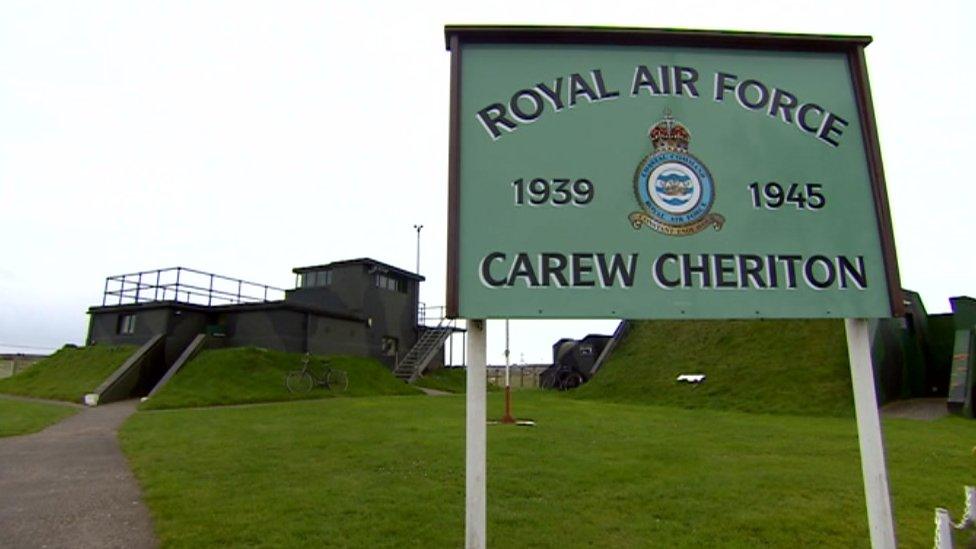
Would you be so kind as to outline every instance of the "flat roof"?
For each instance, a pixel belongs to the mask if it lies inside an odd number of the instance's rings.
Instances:
[[[369,258],[356,258],[358,259],[343,260],[320,265],[299,267],[293,269],[294,273],[299,274],[307,272],[323,270],[331,268],[342,267],[352,265],[362,265],[376,268],[381,271],[387,271],[411,279],[423,282],[426,278],[418,274]]]
[[[867,46],[873,39],[869,36],[732,31],[594,26],[541,26],[519,25],[508,26],[488,25],[446,25],[444,29],[446,49],[451,50],[451,39],[456,36],[461,42],[486,43],[542,43],[682,46],[828,51],[846,51],[851,48]]]

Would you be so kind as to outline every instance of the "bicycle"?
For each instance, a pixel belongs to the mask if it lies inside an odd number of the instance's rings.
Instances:
[[[334,393],[340,393],[345,392],[348,386],[348,379],[345,371],[333,368],[327,359],[311,361],[311,354],[306,352],[303,357],[301,369],[291,371],[286,374],[285,381],[286,388],[293,393],[299,393],[308,392],[315,386],[323,387]]]

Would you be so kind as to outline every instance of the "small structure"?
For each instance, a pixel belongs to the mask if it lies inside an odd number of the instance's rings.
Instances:
[[[145,350],[160,356],[147,362],[129,394],[147,394],[200,335],[207,337],[206,347],[232,347],[253,346],[295,353],[338,354],[374,357],[409,382],[442,356],[442,344],[455,329],[445,323],[432,327],[418,323],[419,285],[425,277],[369,258],[361,258],[293,269],[297,284],[290,290],[180,267],[107,277],[101,305],[89,308],[90,321],[87,344],[146,344],[159,335],[158,350]]]
[[[599,366],[598,361],[604,357],[604,352],[615,336],[590,334],[579,340],[568,338],[561,339],[553,345],[553,365],[540,374],[539,385],[542,388],[565,390],[575,388],[589,380]]]

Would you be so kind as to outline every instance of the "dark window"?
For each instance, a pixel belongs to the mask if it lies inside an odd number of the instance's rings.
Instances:
[[[122,334],[133,334],[135,330],[136,315],[132,314],[123,314],[118,317],[117,333]]]
[[[376,273],[374,276],[374,285],[377,287],[397,292],[406,293],[406,280],[386,274]]]
[[[316,271],[301,273],[300,276],[299,286],[302,288],[308,288],[328,286],[332,283],[333,278],[331,270],[325,270],[323,271]]]
[[[315,285],[319,287],[326,286],[332,284],[333,274],[331,270],[326,270],[317,272],[316,281]]]

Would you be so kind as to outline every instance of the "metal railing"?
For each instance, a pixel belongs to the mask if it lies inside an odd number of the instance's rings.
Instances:
[[[106,277],[102,305],[116,305],[171,301],[208,306],[276,301],[284,298],[284,289],[183,267],[167,268]]]
[[[448,319],[451,323],[450,327],[458,329],[447,340],[445,344],[445,364],[449,366],[466,366],[466,352],[467,348],[466,331],[466,320],[460,319],[452,320]],[[418,326],[440,326],[446,318],[446,307],[442,305],[432,306],[420,301],[418,305],[417,320]]]

